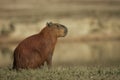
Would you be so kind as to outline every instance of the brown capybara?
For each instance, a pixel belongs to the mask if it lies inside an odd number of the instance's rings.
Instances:
[[[62,37],[66,36],[67,32],[68,32],[66,27],[63,25],[56,23],[49,22],[51,23],[47,23],[45,28],[42,29],[40,33],[33,35],[23,40],[16,48],[14,52],[14,58],[13,65],[13,69],[29,69],[29,68],[33,69],[41,67],[43,64],[44,66],[44,61],[45,63],[46,61],[49,68],[52,64],[52,59],[53,53],[55,46],[58,37]]]

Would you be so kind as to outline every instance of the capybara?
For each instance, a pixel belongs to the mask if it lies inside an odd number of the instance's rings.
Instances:
[[[46,62],[49,68],[52,64],[52,59],[53,53],[57,40],[58,37],[62,37],[66,36],[67,32],[68,32],[67,28],[63,25],[62,24],[49,22],[49,23],[46,24],[46,27],[43,28],[40,33],[33,35],[25,39],[21,42],[19,44],[14,51],[14,56],[13,54],[14,58],[13,65],[13,69],[29,69],[29,68],[33,69],[41,67],[43,64],[44,66],[44,62]]]

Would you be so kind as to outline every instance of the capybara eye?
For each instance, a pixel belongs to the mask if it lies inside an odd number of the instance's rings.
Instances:
[[[55,26],[58,28],[61,26],[57,25]]]
[[[56,26],[58,30],[60,26],[58,25],[56,25]]]

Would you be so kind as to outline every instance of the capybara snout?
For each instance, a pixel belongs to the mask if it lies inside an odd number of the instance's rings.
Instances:
[[[65,37],[67,35],[68,31],[67,27],[63,26],[64,30],[64,34],[63,37]]]

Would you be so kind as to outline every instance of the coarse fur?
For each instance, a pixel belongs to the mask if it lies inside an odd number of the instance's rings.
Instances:
[[[13,69],[29,69],[29,68],[33,69],[41,67],[43,64],[44,66],[44,61],[45,63],[46,61],[49,68],[52,64],[52,59],[53,53],[55,46],[58,37],[62,37],[66,36],[67,32],[67,28],[63,25],[56,23],[55,23],[49,22],[51,23],[47,23],[46,27],[42,29],[40,33],[33,35],[25,39],[21,42],[20,43],[16,48],[14,51],[14,56],[13,54],[14,58],[13,65]]]

